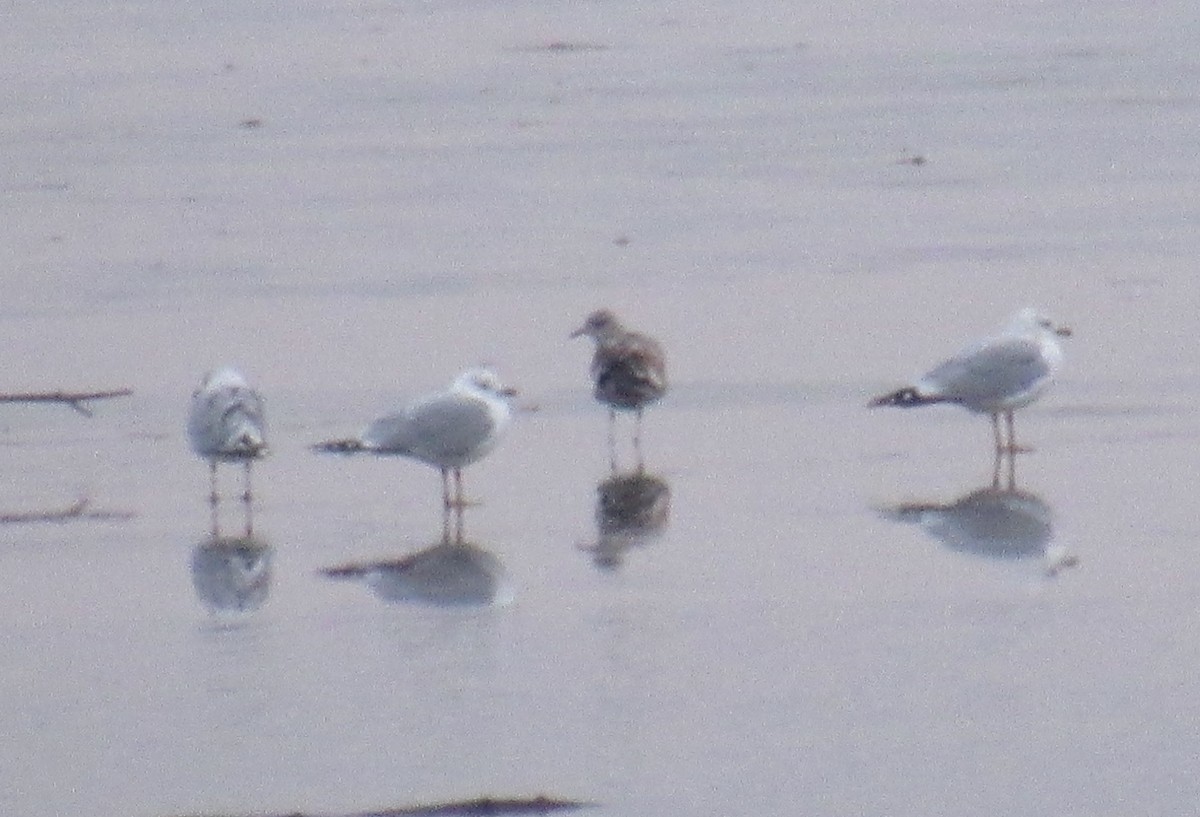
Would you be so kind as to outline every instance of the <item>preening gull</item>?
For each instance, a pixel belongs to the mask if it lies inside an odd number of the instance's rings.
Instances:
[[[570,337],[588,336],[596,343],[590,369],[594,397],[609,407],[610,437],[611,443],[616,410],[635,411],[637,420],[637,435],[634,443],[640,443],[641,418],[644,407],[657,401],[664,395],[668,387],[664,353],[660,344],[649,336],[625,328],[611,311],[602,308],[590,314],[583,326],[571,333]]]
[[[509,423],[511,415],[511,399],[517,392],[505,386],[490,368],[472,368],[458,376],[448,390],[418,400],[401,411],[375,420],[355,438],[320,443],[314,448],[325,452],[407,456],[439,468],[442,476],[443,508],[464,507],[461,469],[481,459],[493,449]],[[455,494],[452,500],[449,485],[451,473],[455,481]]]
[[[251,464],[267,452],[266,427],[261,396],[236,369],[225,367],[206,374],[192,396],[187,426],[189,441],[193,450],[210,463],[210,500],[214,505],[220,500],[217,488],[217,466],[219,462],[242,462],[245,470],[244,500],[248,502],[251,497]]]
[[[941,403],[958,404],[976,413],[985,413],[991,416],[996,451],[1014,452],[1018,450],[1014,432],[1014,412],[1036,400],[1052,382],[1064,356],[1058,338],[1071,335],[1070,328],[1059,326],[1032,308],[1024,308],[1015,314],[1001,333],[980,342],[932,369],[915,383],[871,400],[870,406],[912,407]],[[1007,426],[1007,444],[1002,434],[999,419],[1002,414]]]

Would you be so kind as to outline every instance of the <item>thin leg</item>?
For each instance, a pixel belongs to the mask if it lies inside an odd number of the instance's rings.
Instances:
[[[455,504],[459,511],[460,516],[466,504],[463,493],[463,484],[461,468],[454,468],[455,492]]]
[[[1016,442],[1014,424],[1014,412],[1010,410],[1005,413],[1008,436],[1009,449],[1011,454],[1015,454],[1019,450]]]
[[[442,541],[444,545],[450,543],[451,519],[451,509],[448,502],[443,505],[442,530]]]
[[[244,465],[244,490],[242,496],[243,502],[248,503],[252,500],[252,479],[251,475],[252,461],[247,459]]]
[[[449,480],[449,469],[441,468],[442,486],[442,491],[443,507],[447,512],[451,507],[450,489]]]
[[[217,489],[217,462],[215,458],[210,461],[210,488],[209,501],[211,505],[215,507],[219,502],[219,495]]]
[[[609,417],[608,432],[608,445],[610,464],[610,469],[614,474],[617,469],[616,436],[615,435],[616,411],[610,408],[608,413]]]
[[[455,516],[455,543],[460,545],[463,543],[464,531],[464,524],[465,510],[460,505]]]
[[[992,481],[992,489],[999,490],[1001,486],[1000,473],[1001,475],[1002,462],[1004,458],[1002,450],[998,444],[994,452],[994,457]]]
[[[244,536],[247,540],[253,537],[253,502],[248,496],[244,498]]]
[[[994,440],[994,446],[997,457],[999,457],[1004,448],[1000,426],[998,413],[992,413],[991,416]]]
[[[1015,467],[1016,459],[1015,455],[1011,455],[1008,459],[1008,482],[1007,489],[1010,491],[1014,491],[1016,487],[1015,472]]]
[[[637,407],[636,412],[635,423],[634,444],[637,472],[641,474],[644,470],[644,461],[641,444],[642,412],[642,407]]]

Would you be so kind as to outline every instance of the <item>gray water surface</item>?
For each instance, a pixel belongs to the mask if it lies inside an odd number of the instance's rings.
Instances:
[[[57,406],[0,406],[9,485],[0,513],[67,507],[79,497],[118,517],[0,525],[0,814],[132,815],[334,813],[474,797],[551,795],[597,802],[596,815],[1112,815],[1189,813],[1197,800],[1199,528],[1195,511],[1199,307],[1195,279],[1200,100],[1196,18],[1190,4],[1024,3],[980,10],[953,3],[389,4],[18,2],[1,28],[0,329],[6,348],[0,391],[132,386],[135,397],[98,404],[92,420]],[[324,569],[397,563],[442,543],[438,473],[413,461],[321,458],[308,445],[347,433],[484,360],[521,388],[526,407],[493,455],[467,471],[466,551],[436,551],[421,572],[330,579]],[[867,399],[919,373],[1028,303],[1074,327],[1060,383],[1016,419],[1023,443],[1011,496],[993,497],[989,423],[952,407],[868,412]],[[601,304],[662,340],[674,388],[645,418],[646,492],[613,511],[604,410],[589,398],[587,345],[565,336]],[[274,454],[257,469],[251,531],[236,500],[210,521],[206,467],[188,452],[182,427],[189,394],[205,368],[239,364],[266,395]],[[622,422],[621,473],[633,462]],[[1050,572],[1047,554],[1079,564]]]

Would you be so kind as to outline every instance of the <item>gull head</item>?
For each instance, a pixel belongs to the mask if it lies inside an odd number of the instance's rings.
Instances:
[[[1014,334],[1023,334],[1031,331],[1041,333],[1043,332],[1060,337],[1071,337],[1072,329],[1067,326],[1058,324],[1042,313],[1031,307],[1025,307],[1016,313],[1011,320],[1009,326],[1009,331]]]
[[[620,331],[622,327],[615,315],[609,309],[599,309],[590,314],[585,322],[581,327],[570,334],[571,338],[586,336],[598,340]]]
[[[236,369],[228,365],[205,373],[198,388],[196,393],[229,388],[248,388],[248,383],[242,374]]]
[[[457,377],[454,383],[454,390],[463,391],[485,397],[498,398],[506,401],[517,394],[516,389],[506,386],[492,369],[485,367],[480,367],[467,370]]]

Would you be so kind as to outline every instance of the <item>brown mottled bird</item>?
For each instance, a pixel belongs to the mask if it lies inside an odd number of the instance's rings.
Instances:
[[[635,412],[637,420],[635,444],[640,449],[641,416],[644,407],[659,400],[668,388],[665,365],[665,356],[659,343],[649,336],[625,328],[611,311],[601,308],[590,315],[582,327],[572,333],[571,337],[588,336],[596,343],[590,371],[594,384],[593,394],[597,400],[609,406],[609,419],[610,444],[613,439],[613,428],[616,410]]]

